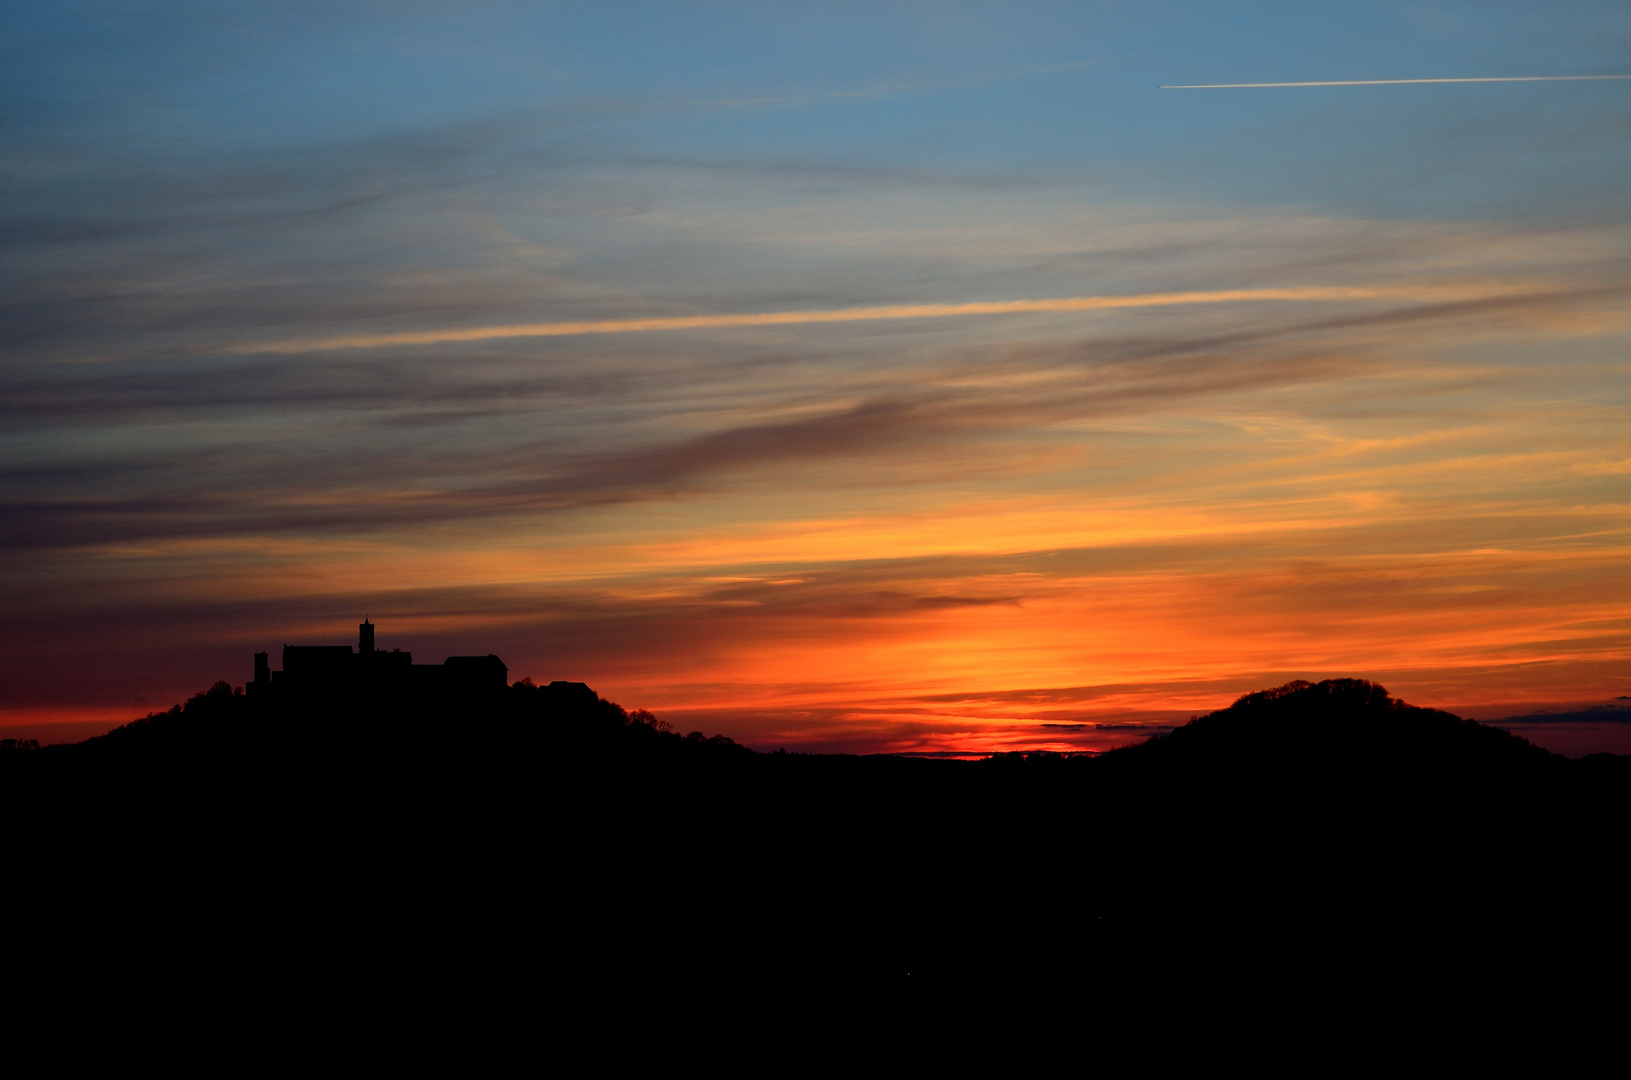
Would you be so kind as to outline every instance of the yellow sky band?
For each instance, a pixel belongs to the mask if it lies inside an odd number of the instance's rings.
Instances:
[[[971,315],[1085,311],[1252,301],[1349,301],[1401,296],[1398,288],[1340,287],[1301,287],[1179,292],[1118,296],[1091,296],[948,304],[897,305],[863,308],[679,316],[525,324],[369,334],[355,334],[239,345],[229,350],[236,353],[301,352],[510,339],[716,328],[730,328],[931,318]]]

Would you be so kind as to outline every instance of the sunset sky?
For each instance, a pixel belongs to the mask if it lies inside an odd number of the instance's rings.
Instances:
[[[0,732],[77,739],[251,672],[253,651],[353,640],[363,614],[419,660],[494,651],[518,678],[582,680],[621,704],[762,748],[971,753],[1003,748],[1103,749],[1291,678],[1370,677],[1407,700],[1481,718],[1609,705],[1631,693],[1631,79],[1192,89],[1162,85],[1631,74],[1631,4],[1611,3],[1056,4],[7,4],[0,14]]]

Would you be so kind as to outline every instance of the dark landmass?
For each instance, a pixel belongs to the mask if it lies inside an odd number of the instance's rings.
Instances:
[[[637,971],[674,981],[699,971],[814,972],[872,984],[912,974],[944,986],[1019,972],[1069,981],[1155,978],[1156,959],[1215,980],[1244,964],[1278,963],[1324,970],[1399,962],[1402,950],[1437,973],[1583,963],[1617,948],[1631,831],[1631,757],[1560,758],[1501,730],[1396,701],[1368,681],[1335,680],[1268,689],[1149,741],[1095,757],[1016,752],[979,761],[753,752],[721,736],[681,735],[645,712],[628,712],[578,683],[501,686],[485,691],[246,696],[223,683],[179,706],[82,743],[0,753],[0,790],[25,901],[37,917],[89,926],[134,919],[173,938],[222,942],[235,965],[348,964],[376,979],[484,965],[495,956],[592,980]]]

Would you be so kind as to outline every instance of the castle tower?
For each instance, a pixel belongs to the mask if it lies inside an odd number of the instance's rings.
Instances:
[[[365,617],[364,622],[359,625],[359,654],[370,654],[374,652],[374,625]]]

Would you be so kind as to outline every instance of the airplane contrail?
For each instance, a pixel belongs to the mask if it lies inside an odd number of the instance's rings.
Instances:
[[[227,348],[236,354],[284,353],[480,341],[499,339],[568,336],[714,328],[727,328],[933,318],[971,315],[1085,311],[1257,301],[1349,301],[1400,297],[1402,291],[1383,287],[1294,287],[1070,297],[987,302],[903,305],[837,309],[678,316],[560,322],[344,335],[242,344]]]
[[[1504,83],[1527,82],[1631,80],[1631,74],[1597,75],[1527,76],[1358,80],[1238,83],[1224,84],[1162,85],[1160,89],[1216,89],[1351,86],[1400,85],[1462,83]]]

